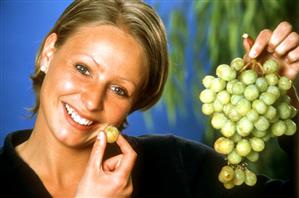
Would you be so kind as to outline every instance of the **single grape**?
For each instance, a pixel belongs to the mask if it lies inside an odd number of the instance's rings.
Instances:
[[[229,118],[230,119],[235,122],[241,119],[242,116],[241,116],[235,108],[232,108],[228,116]]]
[[[268,107],[262,100],[258,99],[254,100],[252,103],[252,107],[257,113],[262,114],[266,113]]]
[[[269,59],[265,61],[263,65],[264,72],[267,74],[271,73],[275,73],[278,72],[279,68],[279,67],[278,63],[274,60],[273,59]]]
[[[217,99],[213,102],[213,107],[215,112],[222,112],[223,110],[224,105]]]
[[[265,75],[265,78],[269,86],[270,84],[270,86],[273,85],[271,86],[278,84],[278,80],[279,80],[278,76],[274,73],[270,73],[270,74]]]
[[[222,104],[228,104],[230,101],[230,94],[225,90],[223,90],[219,92],[216,97],[218,101],[219,100]]]
[[[236,133],[230,138],[236,143],[242,139],[242,135],[241,137],[238,133]]]
[[[229,103],[223,106],[223,111],[226,115],[230,115],[229,114],[234,107],[231,103]]]
[[[254,173],[251,171],[247,169],[245,171],[246,180],[245,178],[245,184],[247,184],[249,186],[253,186],[255,185],[257,181],[257,177],[256,177],[255,173]]]
[[[268,86],[268,84],[265,78],[264,77],[261,77],[257,78],[257,79],[255,83],[256,87],[258,88],[260,92],[263,92],[267,90]]]
[[[108,125],[110,126],[105,127],[104,131],[105,131],[108,144],[109,143],[114,143],[117,139],[119,135],[119,132],[117,128],[113,126]]]
[[[292,113],[291,107],[289,106],[290,105],[284,102],[280,103],[277,107],[277,110],[280,118],[283,119],[287,119],[291,117]]]
[[[233,68],[237,71],[238,71],[244,67],[244,60],[242,58],[236,57],[238,58],[234,58],[231,62],[231,64],[230,64],[232,68]]]
[[[229,163],[234,164],[239,164],[242,160],[242,156],[240,156],[234,149],[229,155],[228,153],[227,159]]]
[[[237,105],[237,104],[240,100],[244,98],[242,95],[232,95],[230,99],[230,101],[232,105]]]
[[[265,119],[266,117],[269,121],[273,119],[277,116],[277,109],[272,106],[269,106],[265,114],[264,113]]]
[[[278,87],[282,90],[286,90],[285,91],[289,90],[292,86],[292,81],[287,78],[288,77],[283,76],[279,79],[278,83]]]
[[[228,190],[233,188],[235,186],[233,181],[228,181],[230,182],[223,183],[223,185],[227,190],[228,188]]]
[[[225,167],[224,165],[219,173],[218,178],[220,182],[225,183],[229,182],[230,181],[234,178],[234,169],[230,166],[226,165]]]
[[[239,80],[235,79],[234,80],[227,82],[226,89],[228,92],[228,93],[232,94],[233,93],[232,89],[235,82],[239,82],[237,81]]]
[[[249,161],[254,162],[256,162],[259,158],[259,153],[255,152],[256,151],[251,151],[246,157]]]
[[[252,101],[258,98],[259,94],[258,88],[253,84],[252,84],[250,85],[249,85],[245,88],[244,93],[245,98],[250,101]]]
[[[214,115],[212,117],[211,122],[212,126],[216,129],[221,129],[223,127],[227,120],[227,117],[222,113],[214,113]]]
[[[228,120],[221,129],[221,132],[224,137],[230,137],[234,135],[236,130],[236,125],[233,121],[229,120]]]
[[[270,126],[270,124],[268,120],[263,116],[259,116],[258,120],[254,123],[254,127],[258,130],[263,131],[267,130]]]
[[[258,120],[259,116],[259,114],[253,109],[251,109],[247,114],[246,116],[249,121],[254,122]]]
[[[253,70],[250,69],[248,70],[243,71],[240,75],[240,78],[241,82],[242,82],[247,85],[255,83],[257,79],[257,73]]]
[[[271,93],[267,92],[264,92],[260,95],[259,99],[263,101],[265,104],[270,105],[274,104],[277,98],[276,96]]]
[[[226,64],[223,64],[219,65],[216,69],[216,75],[222,79],[226,81],[230,81],[236,78],[236,71],[228,65]]]
[[[238,81],[234,83],[232,89],[232,94],[239,95],[243,94],[243,93],[245,89],[245,84],[239,81]]]
[[[272,135],[276,136],[280,136],[284,134],[284,132],[285,134],[287,130],[287,126],[284,121],[280,120],[279,121],[273,124],[271,128]]]
[[[252,131],[252,134],[254,137],[261,138],[266,136],[267,134],[267,129],[266,131],[262,131],[255,129]]]
[[[247,99],[243,98],[237,103],[236,108],[237,112],[242,116],[245,116],[251,109],[251,104]]]
[[[245,173],[242,169],[242,168],[238,166],[235,170],[234,181],[233,179],[234,185],[236,185],[238,186],[244,183],[245,181]]]
[[[226,83],[223,79],[219,78],[215,78],[212,83],[210,89],[215,92],[217,93],[218,92],[224,89],[226,85]]]
[[[291,113],[290,119],[291,117],[291,119],[295,117],[297,115],[297,111],[298,111],[294,106],[290,105]]]
[[[295,134],[297,130],[296,123],[293,121],[289,119],[284,121],[286,125],[287,129],[285,133],[283,134],[290,136]]]
[[[261,152],[263,149],[264,151],[265,145],[264,141],[260,138],[254,137],[252,137],[249,141],[251,145],[252,150],[257,152]]]
[[[244,157],[246,156],[250,153],[251,149],[251,146],[248,140],[246,139],[241,139],[237,144],[235,149],[238,155],[239,153],[239,155]]]
[[[210,88],[212,83],[214,82],[212,81],[216,78],[215,77],[211,75],[208,75],[204,77],[202,81],[202,85],[203,84],[205,88],[209,89]]]
[[[226,154],[224,155],[228,154],[233,150],[234,146],[234,142],[228,138],[222,137],[221,137],[217,139],[214,144],[214,148],[217,152],[221,154]]]
[[[213,102],[216,98],[216,96],[215,92],[209,89],[206,89],[202,91],[199,96],[200,101],[204,103],[209,103]]]
[[[277,100],[280,96],[280,91],[278,87],[273,85],[271,85],[267,88],[267,92],[272,93],[276,98]]]
[[[243,117],[238,121],[237,126],[237,128],[236,126],[238,134],[244,137],[249,135],[252,130],[253,130],[254,126],[252,122],[245,117]]]
[[[203,105],[202,103],[202,110],[203,114],[208,115],[212,115],[214,113],[214,109],[212,104],[208,103],[204,103]]]

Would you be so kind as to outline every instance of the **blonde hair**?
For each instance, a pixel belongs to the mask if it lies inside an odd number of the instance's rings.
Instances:
[[[40,71],[40,63],[41,55],[46,39],[50,34],[55,33],[57,34],[57,40],[54,47],[58,48],[64,44],[66,40],[82,26],[93,23],[100,24],[111,24],[123,29],[133,36],[141,45],[147,58],[148,68],[149,73],[146,81],[142,88],[138,97],[131,111],[132,112],[136,110],[146,110],[155,104],[161,97],[168,73],[168,55],[165,28],[159,16],[158,16],[153,8],[139,0],[76,0],[68,6],[57,21],[52,29],[45,38],[40,47],[37,53],[35,61],[35,72],[31,77],[36,97],[36,101],[35,105],[32,109],[33,114],[37,113],[40,103],[39,98],[40,90],[44,77],[44,73]]]

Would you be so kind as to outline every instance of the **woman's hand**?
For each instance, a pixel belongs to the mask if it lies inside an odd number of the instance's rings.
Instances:
[[[133,187],[131,177],[130,177],[137,155],[130,145],[122,135],[119,136],[116,142],[120,148],[122,153],[118,155],[103,161],[103,158],[106,145],[106,140],[105,133],[101,131],[98,136],[96,141],[93,147],[89,161],[84,175],[79,184],[75,198],[76,197],[93,197],[110,198],[115,197],[119,198],[130,197],[133,190]]]
[[[281,74],[287,77],[293,81],[297,76],[299,71],[299,37],[298,33],[292,31],[292,26],[287,22],[282,22],[274,29],[273,33],[271,30],[267,29],[262,30],[257,37],[252,46],[249,42],[244,42],[244,47],[248,54],[249,58],[262,58],[271,56],[275,58],[280,64],[282,66],[280,70]]]

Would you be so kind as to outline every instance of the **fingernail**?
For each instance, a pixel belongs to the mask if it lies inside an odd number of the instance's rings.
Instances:
[[[252,58],[256,58],[257,52],[255,50],[251,50],[249,53],[249,57]]]
[[[105,136],[104,132],[101,130],[97,136],[97,138],[101,145],[105,144],[104,143],[104,140]]]

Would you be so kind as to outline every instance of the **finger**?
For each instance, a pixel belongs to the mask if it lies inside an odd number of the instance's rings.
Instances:
[[[297,46],[298,46],[299,41],[299,37],[297,33],[295,32],[293,32],[289,34],[275,49],[275,53],[279,55],[279,56],[283,56],[284,55],[292,49],[296,47]]]
[[[249,52],[254,43],[254,41],[249,35],[245,33],[242,37],[243,37],[243,45],[246,52],[246,53],[250,53]]]
[[[131,146],[124,137],[120,134],[116,142],[120,148],[122,153],[123,153],[123,157],[120,162],[119,168],[118,169],[121,174],[126,178],[130,176],[131,171],[133,168],[137,155],[136,153]]]
[[[123,157],[123,155],[121,154],[116,156],[115,156],[108,159],[104,161],[102,167],[104,171],[108,171],[111,172],[117,169],[120,165],[121,161]]]
[[[105,150],[106,146],[106,139],[105,134],[101,129],[98,135],[92,149],[90,157],[88,164],[89,170],[94,171],[99,171],[101,166]]]
[[[266,30],[262,30],[257,37],[254,44],[251,49],[249,53],[249,57],[251,58],[255,58],[261,54],[266,47],[267,46],[272,34],[272,31],[268,29],[264,29]]]
[[[268,50],[269,52],[273,52],[278,45],[283,41],[292,30],[292,26],[287,22],[281,22],[276,28],[273,32],[272,36],[269,42]]]
[[[296,47],[296,48],[288,53],[287,58],[288,62],[290,63],[294,62],[299,61],[299,46]]]

